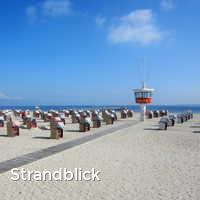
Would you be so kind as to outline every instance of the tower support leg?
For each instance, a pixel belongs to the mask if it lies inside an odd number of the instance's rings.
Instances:
[[[141,114],[140,121],[144,121],[145,119],[146,109],[146,105],[144,104],[142,104],[140,105],[141,109]]]

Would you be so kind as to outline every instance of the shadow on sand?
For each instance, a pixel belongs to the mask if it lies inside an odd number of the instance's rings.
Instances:
[[[157,128],[146,128],[143,130],[153,130],[157,131],[161,129]]]
[[[31,137],[34,139],[50,139],[50,137],[47,137],[43,136],[45,137],[37,136],[35,137]]]
[[[74,132],[79,133],[81,131],[77,130],[66,130],[63,132]]]
[[[189,127],[191,128],[200,128],[200,125],[193,125],[191,126]]]
[[[0,135],[0,137],[8,137],[8,135]]]
[[[192,131],[192,133],[200,133],[200,129],[199,131]]]

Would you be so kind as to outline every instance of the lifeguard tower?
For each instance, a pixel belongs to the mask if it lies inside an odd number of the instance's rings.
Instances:
[[[145,83],[144,81],[142,84],[142,88],[138,89],[135,89],[133,90],[135,95],[135,102],[140,105],[141,111],[141,116],[140,120],[143,121],[145,120],[146,109],[146,105],[152,103],[152,95],[154,91],[154,89],[146,88]]]

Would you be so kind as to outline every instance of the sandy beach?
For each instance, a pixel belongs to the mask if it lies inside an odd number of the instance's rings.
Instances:
[[[200,200],[200,93],[199,89],[200,81],[200,62],[199,58],[200,46],[200,29],[197,23],[200,19],[200,0],[185,1],[176,0],[32,0],[2,0],[0,8],[0,41],[0,67],[1,71],[0,92],[0,200]]]
[[[12,181],[10,171],[0,174],[0,184],[1,188],[0,199],[62,199],[131,199],[165,199],[181,199],[199,200],[200,196],[200,132],[200,128],[194,128],[193,125],[197,125],[200,120],[199,115],[194,115],[194,119],[183,124],[176,124],[175,127],[169,127],[167,131],[156,130],[159,119],[153,119],[142,122],[135,123],[137,120],[132,119],[133,125],[127,128],[122,129],[96,139],[74,147],[53,155],[36,161],[22,167],[28,170],[37,170],[41,171],[45,170],[54,171],[60,168],[65,168],[72,170],[75,168],[81,168],[87,170],[93,168],[100,171],[100,177],[101,181],[84,181],[80,182],[72,181],[21,181]],[[74,139],[80,137],[84,137],[84,133],[72,132],[66,132],[63,140],[33,139],[41,134],[36,129],[29,131],[32,133],[25,133],[29,130],[22,130],[22,135],[17,138],[12,138],[0,137],[1,143],[1,162],[14,158],[21,155]],[[76,129],[75,125],[66,124],[66,130]],[[121,120],[113,126],[117,126],[121,123],[127,123],[127,120]],[[98,130],[93,130],[88,134],[98,134]],[[106,126],[101,128],[109,131],[109,127]],[[49,134],[42,132],[43,136]]]

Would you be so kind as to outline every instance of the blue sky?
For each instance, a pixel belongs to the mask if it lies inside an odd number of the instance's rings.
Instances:
[[[0,16],[0,67],[1,71],[0,100],[0,105],[11,105],[60,104],[64,105],[73,104],[130,104],[134,103],[132,88],[139,87],[144,73],[148,85],[156,89],[154,97],[154,104],[200,104],[200,94],[199,90],[200,80],[200,63],[199,59],[200,45],[200,28],[199,24],[200,16],[200,2],[196,0],[184,1],[176,0],[70,0],[19,0],[1,1]],[[142,69],[142,59],[145,64],[145,74]]]

